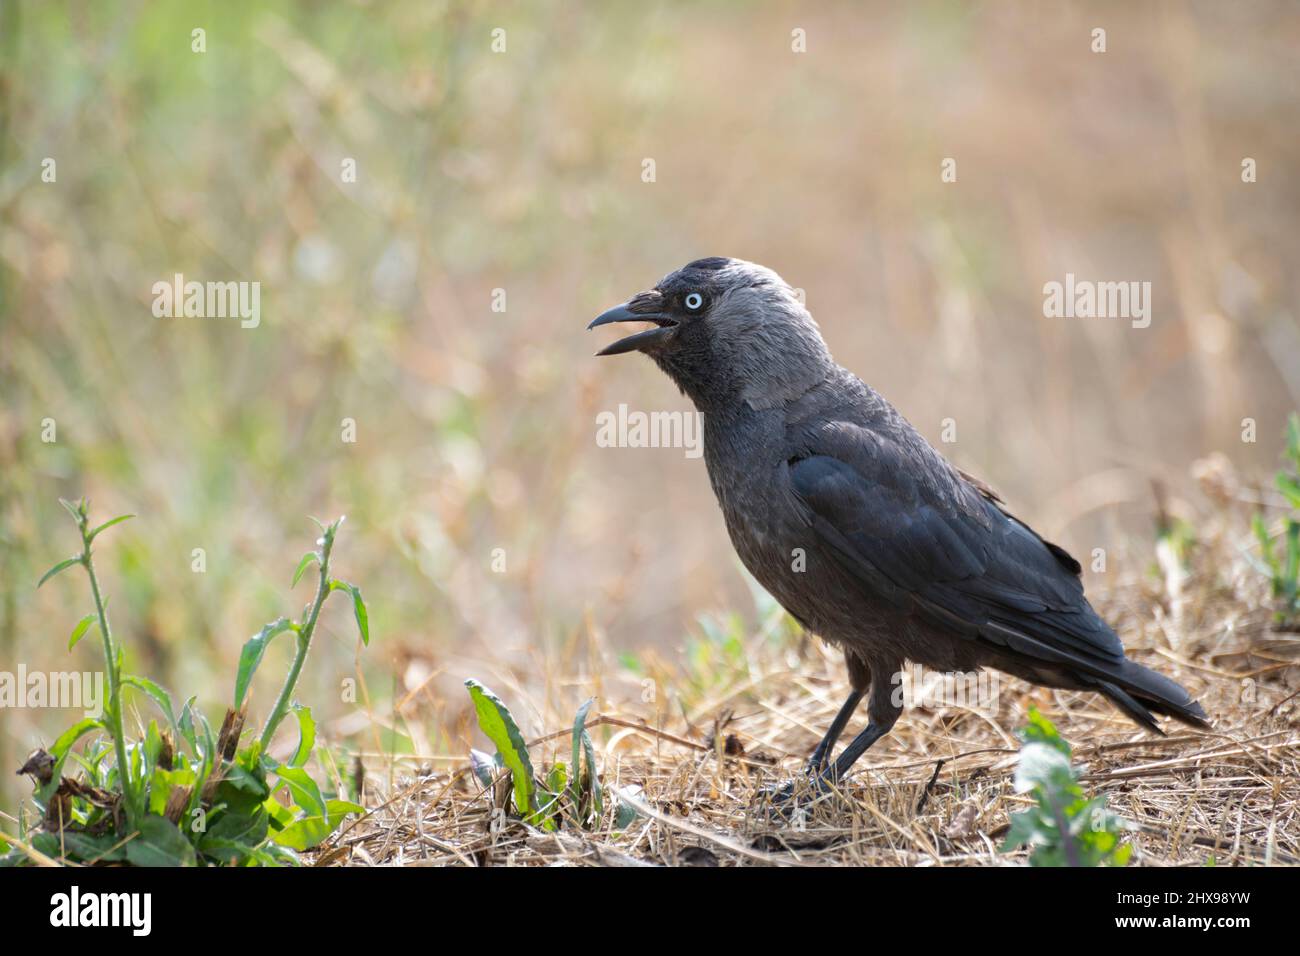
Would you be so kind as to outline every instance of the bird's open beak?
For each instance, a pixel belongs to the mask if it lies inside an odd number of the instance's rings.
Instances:
[[[649,346],[663,341],[671,335],[677,324],[675,320],[659,311],[662,306],[662,296],[658,291],[640,293],[627,302],[604,312],[589,324],[588,330],[606,324],[624,322],[652,322],[655,327],[644,330],[618,340],[595,354],[598,356],[614,355],[636,350],[644,350]]]

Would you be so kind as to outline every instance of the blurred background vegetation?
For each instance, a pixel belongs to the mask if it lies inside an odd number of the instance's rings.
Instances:
[[[525,721],[594,693],[637,695],[649,659],[674,660],[701,611],[754,608],[698,461],[677,450],[597,448],[594,416],[605,408],[686,409],[685,401],[647,360],[591,358],[608,337],[582,331],[590,317],[699,255],[758,260],[803,290],[838,360],[882,391],[936,444],[946,417],[958,426],[945,454],[999,488],[1016,512],[1079,553],[1106,546],[1110,575],[1151,561],[1152,478],[1181,500],[1193,460],[1220,450],[1247,476],[1272,471],[1286,412],[1299,402],[1300,8],[1290,4],[840,4],[224,2],[76,4],[3,0],[0,28],[0,669],[98,669],[93,641],[67,652],[68,631],[89,606],[79,574],[64,574],[36,592],[39,573],[74,549],[75,534],[57,499],[90,496],[96,515],[139,514],[102,541],[96,557],[131,669],[220,715],[244,639],[309,598],[288,579],[316,532],[307,517],[347,514],[335,565],[366,592],[375,639],[362,657],[363,707],[337,702],[357,656],[354,624],[342,603],[328,612],[299,695],[361,747],[462,755],[468,715],[460,681],[473,675],[535,702]],[[1042,317],[1042,285],[1065,276],[1153,283],[1153,324]],[[261,282],[261,326],[243,330],[235,320],[154,318],[151,287],[178,272],[188,279]],[[0,713],[3,806],[27,791],[8,769],[69,722],[65,711]],[[287,642],[259,673],[251,707],[264,718]],[[1258,161],[1258,183],[1241,182],[1242,158]],[[944,157],[957,159],[958,182],[939,181]],[[1091,52],[1091,29],[1107,29],[1107,53]],[[791,53],[792,29],[806,30],[807,54]],[[1256,420],[1259,443],[1242,442],[1242,419]],[[193,548],[206,550],[206,573],[191,571]],[[641,181],[643,158],[656,160],[656,182]],[[493,289],[506,289],[507,311],[492,312]],[[58,441],[42,442],[42,420],[54,419]],[[57,161],[57,181],[41,181],[44,159]],[[193,29],[206,30],[206,52],[192,52]],[[505,29],[506,52],[491,51],[493,29]],[[346,418],[356,420],[357,442],[340,440]]]

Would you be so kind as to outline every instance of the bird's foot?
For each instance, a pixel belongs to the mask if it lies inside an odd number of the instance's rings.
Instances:
[[[760,795],[763,803],[772,813],[789,819],[801,814],[809,807],[822,799],[834,790],[834,783],[825,769],[820,770],[810,767],[805,774],[764,788]]]

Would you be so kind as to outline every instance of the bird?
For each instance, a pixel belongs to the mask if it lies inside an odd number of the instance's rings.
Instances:
[[[1124,644],[1085,598],[1079,561],[1014,516],[990,486],[952,465],[881,394],[835,362],[801,296],[773,270],[741,259],[711,257],[694,260],[591,321],[587,329],[634,321],[649,326],[600,349],[598,357],[638,352],[651,358],[702,414],[706,470],[732,544],[745,568],[803,627],[843,651],[851,691],[807,763],[806,776],[822,792],[843,780],[860,756],[893,728],[903,708],[897,677],[907,663],[936,671],[973,673],[987,667],[1045,687],[1097,692],[1145,729],[1162,734],[1156,713],[1195,727],[1209,727],[1205,710],[1176,682],[1125,657]],[[865,696],[869,722],[832,761],[833,749]]]

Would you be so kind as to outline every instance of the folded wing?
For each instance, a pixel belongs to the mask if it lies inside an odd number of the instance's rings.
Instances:
[[[1082,684],[1097,687],[1140,723],[1156,726],[1141,704],[1198,724],[1204,715],[1182,688],[1162,676],[1126,660],[1120,639],[1085,600],[1077,562],[1060,548],[1045,541],[965,479],[921,439],[906,444],[860,426],[839,422],[819,427],[806,441],[807,453],[789,462],[791,483],[818,538],[847,570],[877,595],[1012,659],[1064,669]]]

